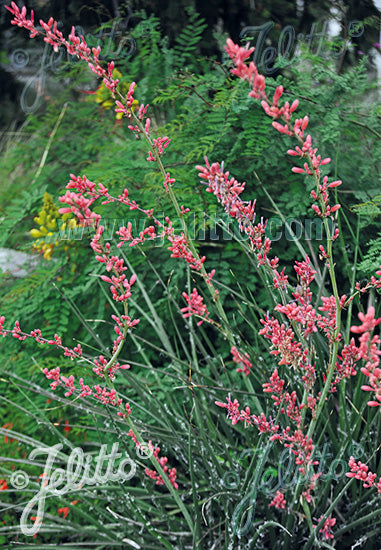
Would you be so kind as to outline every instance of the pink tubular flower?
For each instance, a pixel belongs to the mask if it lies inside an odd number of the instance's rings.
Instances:
[[[134,99],[133,100],[133,95],[136,84],[135,82],[132,82],[130,85],[128,92],[126,96],[126,103],[127,107],[131,107],[133,103]]]
[[[379,493],[381,494],[381,477],[379,478],[378,483],[375,482],[377,475],[371,472],[370,473],[368,466],[360,461],[356,462],[353,456],[351,456],[348,463],[351,471],[346,473],[346,476],[350,478],[354,477],[362,482],[365,488],[369,488],[375,486],[377,487]]]
[[[207,180],[208,184],[206,191],[214,194],[222,205],[227,213],[237,220],[240,231],[246,234],[249,238],[253,252],[256,251],[259,265],[267,265],[270,269],[275,271],[278,265],[278,258],[271,260],[268,257],[271,247],[271,242],[269,238],[265,236],[266,222],[262,218],[259,224],[255,225],[255,207],[256,201],[243,201],[240,196],[245,187],[245,183],[239,183],[235,178],[231,177],[228,171],[223,172],[223,164],[215,163],[209,164],[207,157],[205,157],[206,166],[195,166],[199,171],[199,178]]]
[[[244,421],[246,424],[253,425],[253,420],[250,415],[250,408],[246,406],[245,410],[239,410],[239,403],[237,399],[231,402],[230,394],[227,398],[227,403],[220,402],[216,401],[215,404],[220,407],[227,409],[227,416],[231,421],[233,426],[240,421]]]
[[[274,439],[279,439],[282,437],[278,435],[279,426],[274,424],[273,420],[267,420],[263,412],[258,416],[252,415],[249,407],[247,406],[243,409],[240,410],[240,406],[238,400],[231,401],[230,393],[226,399],[227,403],[216,401],[215,404],[220,407],[227,409],[227,417],[232,423],[233,426],[239,422],[244,422],[245,426],[257,426],[258,431],[261,433],[270,433]]]
[[[312,208],[318,216],[324,218],[332,215],[340,208],[340,204],[330,206],[328,196],[328,188],[337,186],[342,182],[333,182],[328,185],[328,178],[324,177],[323,184],[319,184],[321,174],[320,167],[328,164],[332,161],[329,157],[323,158],[317,152],[317,148],[313,147],[311,136],[305,134],[309,121],[308,116],[292,121],[293,113],[298,107],[298,99],[294,100],[291,105],[286,100],[282,106],[280,100],[283,94],[283,86],[277,86],[272,100],[267,96],[265,77],[259,74],[253,61],[246,63],[254,49],[241,48],[228,38],[225,49],[235,65],[231,72],[250,84],[252,88],[248,96],[259,99],[266,114],[273,119],[272,126],[279,132],[298,139],[299,145],[287,151],[291,156],[300,157],[303,162],[303,167],[293,166],[292,172],[309,176],[314,176],[317,186],[317,193],[313,190],[311,194],[315,200],[319,198],[320,206],[313,204]]]
[[[335,538],[332,532],[332,528],[336,523],[336,519],[334,518],[328,517],[324,523],[323,527],[321,528],[319,532],[323,534],[323,537],[327,540]],[[320,522],[323,517],[324,516],[320,516],[319,520],[318,518],[318,523]]]
[[[199,326],[206,320],[208,320],[209,314],[207,307],[203,302],[203,297],[199,295],[195,287],[189,297],[184,291],[182,294],[188,304],[188,306],[181,309],[184,318],[192,317],[190,316],[195,315],[203,318],[197,322],[197,326]]]
[[[306,466],[318,465],[318,461],[313,460],[313,456],[314,446],[312,440],[305,435],[300,429],[295,430],[292,434],[290,426],[280,431],[279,425],[275,425],[273,419],[267,419],[263,412],[257,416],[251,413],[250,408],[241,409],[237,399],[232,401],[230,395],[227,398],[227,403],[216,401],[215,404],[220,407],[227,409],[227,416],[234,426],[239,422],[244,422],[245,426],[256,426],[260,433],[268,433],[270,436],[270,441],[279,441],[295,455],[295,462],[299,467],[299,471],[304,475],[306,470]],[[291,406],[294,410],[295,403],[291,397]]]
[[[316,201],[320,199],[321,205],[323,208],[322,212],[319,207],[315,204],[312,205],[312,208],[318,216],[322,218],[331,216],[335,212],[341,208],[340,203],[333,206],[329,206],[329,194],[328,190],[335,187],[341,185],[342,181],[334,181],[328,184],[328,177],[324,176],[322,185],[319,182],[317,191],[311,191],[311,195]],[[323,160],[320,164],[327,164]],[[330,160],[329,158],[324,160]],[[319,175],[319,171],[317,174]]]
[[[280,288],[286,291],[287,291],[288,280],[288,276],[285,273],[285,269],[284,267],[280,273],[275,269],[274,268],[273,279],[273,288],[276,289]]]
[[[274,393],[280,396],[272,395],[273,400],[274,400],[276,405],[279,405],[282,400],[283,396],[283,389],[285,381],[279,377],[277,369],[275,369],[270,378],[270,383],[263,383],[263,391],[266,393]]]
[[[171,140],[170,140],[168,136],[163,136],[165,137],[154,139],[153,140],[153,144],[158,155],[161,156],[166,148],[169,146]]]
[[[256,84],[259,92],[260,87],[264,89],[264,77],[259,82],[258,79],[259,75],[253,62],[250,63],[249,68],[245,62],[250,56],[254,52],[254,48],[246,48],[240,47],[233,42],[229,37],[226,43],[225,49],[229,56],[233,61],[236,67],[230,71],[244,80],[254,81]]]
[[[356,290],[362,293],[372,287],[379,289],[381,289],[381,264],[378,270],[375,274],[379,276],[378,277],[377,279],[374,275],[371,276],[370,281],[364,286],[366,287],[361,287],[360,283],[358,281],[356,284]]]
[[[168,468],[167,464],[168,460],[167,456],[159,458],[160,448],[153,445],[150,440],[148,443],[148,448],[149,450],[163,469],[169,480],[175,489],[178,489],[178,485],[176,481],[177,476],[177,472],[175,468]],[[164,481],[162,477],[155,470],[151,470],[147,468],[145,470],[145,474],[152,479],[155,480],[157,485],[164,485]],[[141,448],[141,444],[138,440],[132,429],[126,434],[131,437],[135,444],[137,448]]]
[[[25,6],[22,7],[21,12],[15,2],[11,2],[11,8],[5,5],[5,8],[11,12],[14,16],[14,20],[11,20],[11,24],[16,25],[20,27],[23,27],[30,31],[30,38],[34,37],[39,33],[34,27],[34,14],[32,9],[31,12],[31,16],[29,21],[26,17],[27,10]]]
[[[358,316],[362,324],[358,326],[352,326],[351,331],[361,335],[359,338],[360,345],[358,349],[358,356],[365,361],[365,366],[361,368],[361,372],[368,377],[369,384],[361,386],[361,390],[373,392],[375,399],[367,402],[368,406],[381,406],[381,375],[380,360],[381,352],[380,347],[381,341],[378,335],[371,336],[372,331],[380,324],[381,318],[375,320],[375,309],[371,306],[366,314],[360,312]]]
[[[298,276],[299,276],[300,282],[303,286],[308,287],[309,285],[314,279],[317,272],[313,270],[310,263],[310,259],[307,254],[305,261],[300,262],[296,261],[294,268]]]
[[[167,465],[168,459],[166,456],[159,458],[160,447],[154,447],[151,441],[148,442],[149,449],[153,454],[153,455],[159,463],[167,475],[170,482],[176,490],[178,489],[178,485],[176,481],[177,473],[176,469],[174,468],[169,469]],[[157,485],[164,485],[164,481],[160,475],[154,470],[147,469],[146,467],[145,472],[148,477],[155,480]]]
[[[100,47],[89,48],[83,37],[77,37],[73,26],[69,37],[69,41],[64,38],[62,33],[58,30],[56,21],[51,17],[47,23],[41,20],[39,21],[43,31],[38,30],[34,25],[33,10],[31,13],[31,18],[27,19],[26,14],[27,12],[25,7],[22,8],[21,13],[15,2],[11,2],[11,7],[5,7],[15,16],[11,23],[27,29],[30,33],[31,38],[40,35],[44,36],[44,41],[52,46],[54,51],[58,52],[60,46],[64,46],[69,54],[80,58],[87,62],[90,69],[93,73],[102,78],[105,85],[108,89],[114,93],[118,83],[118,79],[114,80],[112,76],[113,62],[109,63],[108,70],[103,69],[99,62],[100,51]]]
[[[316,473],[312,474],[310,482],[306,491],[303,491],[302,496],[306,499],[307,503],[311,503],[313,502],[313,498],[311,494],[311,493],[316,487],[317,481],[322,474],[322,472],[318,472],[320,473]]]
[[[91,396],[105,404],[120,408],[118,416],[125,417],[131,413],[130,405],[117,397],[116,390],[108,390],[97,385],[92,388],[84,384],[83,379],[79,379],[80,389],[75,385],[75,380],[73,374],[68,377],[62,375],[60,371],[60,366],[50,370],[46,368],[42,370],[47,379],[52,381],[50,385],[52,390],[56,390],[58,386],[66,387],[65,397],[70,397],[73,393],[81,397]],[[73,359],[83,357],[83,351],[80,343],[72,349],[62,345],[61,339],[56,333],[53,339],[49,340],[43,337],[39,329],[32,330],[30,333],[26,333],[21,330],[18,320],[12,330],[4,329],[3,326],[5,320],[3,316],[0,319],[0,333],[4,336],[10,335],[20,340],[24,340],[28,338],[32,338],[41,344],[55,346],[63,352],[65,356]],[[114,380],[115,372],[119,369],[128,369],[129,365],[121,365],[116,362],[108,363],[101,355],[98,362],[97,358],[94,361],[84,358],[89,364],[95,365],[94,372],[103,378],[106,373],[110,380]],[[137,320],[131,321],[130,317],[122,316],[121,326],[131,327],[139,321]]]
[[[279,491],[276,491],[276,493],[274,497],[268,506],[270,507],[273,506],[280,510],[284,510],[286,505],[286,501],[283,494]]]
[[[314,446],[311,438],[309,438],[299,429],[290,435],[290,427],[283,430],[283,437],[278,439],[284,440],[284,448],[290,448],[291,452],[295,455],[295,462],[299,467],[299,471],[304,475],[306,465],[317,465],[319,461],[313,461],[312,456],[313,456]]]
[[[63,518],[66,519],[70,511],[69,507],[65,506],[67,507],[58,508],[57,512],[59,513],[57,514],[63,514]]]
[[[175,179],[170,177],[170,173],[167,172],[166,175],[165,179],[163,183],[163,185],[166,191],[168,192],[170,187],[174,184],[176,180]]]
[[[341,355],[336,356],[338,360],[335,365],[335,378],[332,380],[331,385],[330,392],[334,392],[337,391],[337,386],[342,380],[356,375],[358,373],[355,369],[356,364],[360,358],[358,349],[353,338],[352,338],[349,345],[344,345]],[[326,380],[326,376],[327,375],[323,374],[324,381]]]
[[[265,318],[260,320],[263,326],[263,328],[257,333],[271,340],[273,349],[269,353],[280,357],[279,365],[292,365],[297,368],[299,360],[302,354],[302,344],[293,340],[294,336],[294,333],[291,328],[287,328],[276,319],[265,316]]]
[[[286,414],[299,428],[301,423],[300,406],[297,402],[297,396],[295,391],[291,392],[292,393],[282,391],[286,382],[279,377],[277,369],[276,368],[271,376],[269,382],[263,384],[263,389],[264,393],[270,393],[275,405],[278,406],[282,404],[280,411],[282,414]]]
[[[82,193],[77,194],[67,190],[65,195],[58,198],[59,201],[69,205],[59,209],[59,213],[63,214],[68,213],[73,213],[78,219],[81,226],[90,226],[94,224],[97,226],[102,216],[91,211],[89,207],[93,204],[96,198],[86,199]]]
[[[71,396],[72,394],[76,389],[75,385],[74,384],[74,376],[70,374],[69,378],[62,376],[61,375],[61,380],[65,385],[68,389],[68,391],[64,394],[66,398],[67,397]]]
[[[205,256],[201,257],[195,257],[190,249],[188,240],[185,234],[181,232],[181,235],[175,235],[171,224],[165,228],[165,233],[167,238],[172,245],[167,248],[172,252],[171,257],[184,259],[190,266],[190,267],[196,271],[200,271],[204,262],[206,258]]]
[[[244,372],[245,375],[248,376],[253,365],[252,364],[250,360],[250,357],[248,353],[241,350],[238,350],[237,347],[233,346],[230,351],[233,357],[233,361],[238,364],[243,366],[241,367],[243,368],[239,368],[238,367],[237,372]]]
[[[381,323],[381,316],[378,320],[374,318],[375,314],[375,307],[371,306],[366,314],[359,312],[358,316],[362,324],[358,326],[351,326],[351,332],[355,333],[372,332],[377,325]]]
[[[278,304],[275,309],[283,314],[291,321],[295,321],[304,327],[303,336],[306,336],[313,332],[317,332],[316,323],[316,310],[311,306],[312,294],[309,285],[314,279],[316,271],[311,268],[309,256],[306,256],[306,260],[301,262],[295,262],[295,268],[300,284],[297,292],[293,292],[293,296],[295,300],[285,305]]]
[[[332,294],[331,296],[321,298],[323,305],[318,308],[321,311],[325,313],[325,315],[317,315],[317,326],[322,330],[323,330],[327,337],[330,342],[333,342],[337,328],[336,323],[336,302],[335,298]],[[340,300],[341,307],[342,307],[347,296],[343,295]],[[342,335],[338,334],[336,337],[340,340]]]
[[[249,211],[246,205],[242,201],[239,196],[243,191],[245,187],[245,183],[240,184],[234,177],[229,178],[229,172],[223,172],[223,167],[216,163],[210,164],[205,156],[206,167],[202,166],[195,166],[199,171],[199,177],[208,181],[207,192],[212,192],[225,209],[226,212],[240,221],[247,219],[254,223],[255,217],[254,209],[255,201],[251,206],[249,202]]]

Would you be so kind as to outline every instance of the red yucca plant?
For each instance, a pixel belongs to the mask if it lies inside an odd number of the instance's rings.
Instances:
[[[356,392],[357,402],[371,408],[367,422],[379,426],[381,399],[380,338],[374,331],[381,321],[372,305],[358,315],[360,325],[351,320],[354,301],[367,292],[381,289],[381,269],[365,284],[358,283],[348,296],[340,290],[335,269],[334,244],[340,233],[336,220],[341,206],[331,197],[342,181],[331,181],[322,171],[332,160],[322,157],[308,132],[309,116],[296,117],[299,101],[283,101],[284,87],[277,86],[271,99],[264,78],[249,59],[255,48],[241,47],[227,39],[226,50],[233,64],[231,72],[250,85],[249,96],[260,101],[264,111],[271,118],[274,129],[292,139],[295,145],[286,152],[298,162],[291,171],[314,181],[312,210],[323,221],[327,242],[319,247],[319,257],[329,274],[330,290],[318,288],[320,299],[314,296],[313,284],[322,285],[319,269],[307,255],[294,263],[298,286],[292,285],[278,257],[272,254],[271,241],[266,234],[266,220],[256,220],[255,202],[241,200],[246,184],[240,183],[225,170],[223,163],[211,163],[205,157],[205,165],[196,167],[203,182],[207,183],[206,191],[214,194],[225,210],[236,222],[247,239],[247,245],[276,301],[273,315],[267,313],[260,321],[262,327],[259,332],[266,340],[276,365],[264,376],[253,363],[248,347],[244,345],[225,312],[217,287],[218,271],[206,267],[206,257],[200,256],[188,233],[186,219],[189,209],[178,204],[175,193],[175,180],[167,170],[162,159],[171,141],[168,136],[154,137],[146,104],[133,109],[135,85],[133,81],[125,97],[118,91],[118,79],[113,78],[114,62],[108,63],[105,69],[100,62],[100,47],[90,49],[83,38],[76,36],[74,28],[66,40],[52,18],[36,27],[33,18],[13,2],[7,9],[13,14],[12,24],[28,29],[31,37],[40,36],[57,51],[63,46],[69,54],[84,60],[95,75],[101,79],[115,100],[115,111],[128,119],[130,132],[147,143],[147,162],[155,163],[167,195],[181,221],[182,229],[177,233],[169,216],[160,222],[152,209],[139,205],[125,188],[115,197],[104,184],[91,182],[86,176],[71,175],[64,195],[58,198],[62,205],[60,213],[72,213],[81,225],[95,229],[91,244],[97,261],[104,265],[105,274],[100,277],[109,287],[111,297],[119,309],[119,315],[112,315],[116,335],[110,357],[92,357],[78,345],[73,348],[65,347],[57,334],[53,339],[45,339],[39,329],[23,332],[17,320],[11,329],[4,328],[5,319],[1,317],[1,334],[21,340],[32,337],[36,342],[61,349],[66,357],[84,360],[99,383],[62,375],[59,367],[43,370],[53,390],[63,388],[65,396],[100,402],[116,413],[128,428],[128,434],[139,449],[144,443],[133,408],[117,391],[115,382],[118,370],[131,368],[129,364],[119,362],[124,343],[140,321],[129,316],[129,302],[137,277],[128,268],[118,249],[140,245],[147,241],[162,239],[173,257],[186,262],[191,273],[198,274],[210,297],[210,308],[198,288],[182,293],[187,306],[180,308],[184,319],[195,317],[200,331],[206,326],[221,332],[230,345],[231,357],[244,377],[250,406],[242,406],[230,392],[225,401],[216,400],[215,405],[224,408],[232,425],[242,423],[253,432],[254,450],[261,452],[249,464],[239,503],[226,512],[230,522],[223,528],[226,548],[238,548],[239,540],[245,540],[242,547],[251,548],[264,528],[285,531],[284,547],[291,545],[332,547],[327,542],[345,533],[346,497],[354,477],[376,496],[381,494],[381,477],[369,470],[368,465],[350,456],[346,471],[341,473],[339,490],[326,491],[318,443],[325,443],[325,428],[330,421],[333,394],[339,392],[341,418],[346,418],[349,397],[344,397],[359,369],[366,379],[360,382],[362,393]],[[194,541],[201,540],[202,519],[194,495],[191,504],[181,493],[176,468],[167,466],[167,457],[159,457],[159,449],[149,441],[151,467],[144,472],[159,485],[165,485],[182,514]],[[266,512],[255,535],[248,539],[260,490],[260,478],[269,455],[277,456],[283,447],[295,460],[292,486],[270,491]],[[104,226],[100,215],[92,210],[98,201],[102,204],[116,203],[130,210],[137,210],[152,223],[137,235],[132,234],[132,224],[118,228],[116,250],[103,239]],[[268,518],[269,507],[277,510],[277,521]],[[324,494],[325,509],[321,509],[320,497]],[[345,330],[344,318],[354,337]],[[263,398],[255,389],[262,386]]]

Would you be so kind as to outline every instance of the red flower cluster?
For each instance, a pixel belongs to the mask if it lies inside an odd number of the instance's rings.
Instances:
[[[162,468],[167,475],[170,482],[175,489],[178,489],[178,485],[176,481],[177,473],[176,468],[168,468],[167,463],[169,458],[165,457],[159,457],[160,448],[153,445],[150,440],[148,443],[148,448]],[[155,480],[157,485],[164,485],[164,481],[160,475],[154,470],[147,469],[146,467],[145,471],[146,475],[152,479]],[[141,444],[132,430],[130,430],[127,435],[131,437],[135,444],[137,448],[141,448]]]
[[[109,63],[107,71],[101,67],[99,60],[100,52],[100,47],[94,48],[90,48],[85,41],[83,36],[79,37],[75,35],[75,29],[73,26],[69,38],[68,42],[57,28],[57,22],[51,17],[47,23],[40,19],[40,24],[44,31],[37,30],[34,24],[34,15],[32,9],[30,19],[26,17],[27,11],[25,6],[20,10],[15,2],[11,2],[11,7],[5,6],[14,16],[10,23],[25,28],[30,32],[31,39],[41,34],[44,38],[44,41],[52,46],[56,53],[62,45],[64,46],[69,54],[77,57],[88,63],[90,70],[103,79],[103,83],[111,92],[115,92],[118,83],[118,79],[113,79],[112,74],[114,67],[114,62]],[[131,95],[129,91],[125,101],[131,101]]]
[[[336,523],[336,519],[334,518],[328,517],[324,523],[323,527],[321,528],[319,532],[323,534],[323,535],[326,540],[333,539],[334,537],[333,533],[332,532],[332,528]],[[322,520],[323,516],[322,516],[318,519],[318,523]]]
[[[375,309],[371,306],[366,314],[360,312],[358,316],[362,323],[361,325],[351,327],[352,333],[361,334],[359,339],[360,343],[358,350],[358,357],[366,361],[365,366],[361,368],[361,372],[369,378],[369,385],[364,385],[360,387],[365,391],[369,391],[374,392],[375,400],[368,401],[368,406],[381,406],[381,377],[380,358],[381,354],[380,345],[381,341],[379,335],[370,336],[377,325],[381,324],[381,317],[375,320]]]
[[[313,498],[311,494],[312,490],[313,492],[316,486],[317,482],[317,481],[322,474],[322,472],[318,472],[320,473],[316,473],[312,474],[310,482],[306,490],[304,491],[303,491],[302,495],[306,500],[309,504],[313,502]]]
[[[226,403],[216,401],[215,404],[220,407],[227,409],[227,415],[234,426],[239,422],[244,422],[246,426],[256,426],[260,433],[270,433],[270,441],[279,441],[295,455],[295,462],[299,467],[299,471],[304,475],[306,471],[305,467],[317,465],[319,461],[313,461],[312,455],[313,455],[314,446],[311,439],[304,435],[300,429],[295,430],[293,434],[289,425],[280,432],[279,425],[275,425],[272,419],[267,420],[263,412],[258,416],[251,414],[250,408],[241,409],[237,399],[232,401],[229,394]],[[291,408],[295,411],[295,405],[291,399]],[[283,387],[281,383],[278,387]]]
[[[265,234],[266,222],[262,221],[254,226],[255,218],[255,200],[251,202],[246,202],[241,199],[240,194],[244,191],[245,183],[241,184],[232,177],[229,177],[229,171],[223,172],[223,166],[218,163],[209,164],[207,157],[205,157],[206,166],[195,166],[199,171],[199,177],[208,181],[208,185],[206,191],[214,194],[227,212],[238,221],[240,231],[248,235],[252,247],[257,253],[257,258],[260,265],[266,265],[275,271],[278,265],[278,257],[271,260],[267,257],[271,247],[271,241]]]
[[[269,507],[274,506],[278,509],[281,510],[285,509],[286,505],[286,501],[283,494],[279,491],[276,491],[276,493],[274,497],[271,502],[270,501]]]
[[[362,481],[365,488],[376,487],[379,493],[381,494],[381,476],[377,483],[376,480],[377,475],[369,471],[369,467],[365,464],[360,461],[356,462],[353,456],[351,456],[348,463],[351,471],[346,473],[346,476],[350,478],[355,478]]]
[[[184,291],[182,294],[188,304],[188,306],[180,309],[185,319],[193,315],[196,315],[202,318],[201,320],[197,322],[197,326],[200,326],[209,317],[209,313],[206,306],[203,302],[203,297],[199,295],[197,290],[195,287],[189,297]]]
[[[177,476],[177,472],[175,468],[168,468],[167,463],[169,458],[165,457],[159,458],[160,447],[154,447],[150,440],[148,444],[150,450],[153,454],[153,455],[162,467],[164,471],[168,476],[168,479],[175,489],[178,489],[178,485],[176,481]],[[145,470],[146,475],[152,479],[155,480],[157,485],[164,485],[164,481],[160,475],[154,470],[151,470],[147,468]]]
[[[65,506],[67,507],[58,508],[58,511],[57,509],[58,514],[63,514],[63,517],[65,520],[68,515],[70,510],[69,507]]]
[[[103,378],[106,373],[111,382],[113,380],[116,370],[129,368],[129,365],[120,365],[118,362],[108,362],[101,356],[93,361],[82,356],[82,349],[79,344],[72,349],[63,346],[60,337],[56,334],[54,339],[49,339],[43,338],[40,330],[36,329],[28,333],[22,332],[17,320],[12,330],[4,329],[3,327],[5,320],[4,316],[0,316],[0,335],[6,336],[11,335],[18,340],[22,341],[28,338],[32,338],[39,343],[54,346],[64,351],[64,355],[72,359],[81,357],[87,362],[95,365],[94,372]],[[73,375],[66,377],[60,374],[60,366],[50,370],[46,368],[43,371],[46,377],[53,382],[50,385],[54,391],[58,386],[64,386],[67,390],[64,395],[68,397],[75,393],[79,392],[79,397],[92,396],[105,404],[120,408],[123,412],[119,411],[118,415],[124,417],[131,413],[130,407],[128,403],[124,404],[122,399],[118,398],[115,390],[109,390],[96,385],[92,389],[88,386],[84,384],[83,377],[79,381],[80,388],[76,387]]]
[[[276,368],[270,378],[270,383],[263,383],[263,391],[266,393],[270,393],[275,405],[279,407],[282,414],[286,414],[300,429],[301,423],[301,416],[300,412],[304,405],[297,405],[297,396],[296,391],[292,391],[291,393],[282,391],[286,382],[279,377],[277,369]]]
[[[237,372],[244,372],[245,375],[248,376],[253,365],[252,364],[250,360],[250,357],[248,353],[241,350],[238,350],[237,347],[233,346],[230,351],[233,357],[233,361],[238,364],[243,366],[241,367],[243,368],[239,368],[238,367]]]
[[[378,278],[374,277],[376,276],[371,276],[370,281],[363,287],[362,288],[360,282],[356,282],[356,289],[357,291],[362,293],[366,292],[369,288],[372,288],[381,289],[381,264],[379,268],[379,270],[374,273],[380,277]]]
[[[10,488],[8,487],[5,479],[0,479],[0,491],[7,490]]]
[[[348,378],[357,374],[357,372],[354,368],[359,358],[358,348],[355,346],[354,339],[352,338],[349,345],[344,345],[340,355],[336,356],[339,360],[335,365],[335,373],[336,375],[331,384],[330,392],[337,392],[337,385],[344,379]],[[325,374],[323,374],[325,381],[326,377]]]
[[[311,306],[312,294],[309,285],[314,279],[316,271],[311,268],[309,256],[306,256],[306,260],[302,262],[295,262],[294,268],[298,276],[299,282],[298,290],[292,293],[295,300],[285,305],[280,304],[276,306],[275,310],[284,314],[290,321],[294,321],[303,326],[303,336],[305,337],[309,334],[317,331],[316,324],[316,310]]]
[[[274,119],[272,125],[278,131],[298,139],[300,145],[287,151],[289,155],[300,157],[305,161],[302,167],[293,167],[291,171],[309,176],[315,175],[317,186],[317,192],[312,191],[311,196],[320,202],[320,208],[315,203],[312,207],[319,217],[329,217],[340,208],[339,203],[330,207],[329,202],[328,189],[340,185],[342,181],[334,181],[328,185],[328,178],[324,177],[323,184],[319,184],[320,176],[320,167],[329,164],[331,159],[322,157],[312,145],[312,140],[310,135],[305,136],[304,133],[307,128],[309,120],[308,116],[296,120],[292,124],[292,114],[297,109],[299,102],[296,98],[291,105],[287,102],[280,106],[279,101],[284,91],[283,86],[277,86],[271,102],[266,93],[266,86],[265,77],[259,74],[253,60],[249,64],[245,63],[255,48],[244,48],[234,44],[232,40],[228,38],[225,49],[235,65],[231,72],[244,80],[249,82],[252,88],[248,96],[262,100],[261,104],[266,114]],[[338,230],[335,231],[335,239],[338,235]],[[283,126],[278,120],[284,122]]]
[[[263,327],[258,334],[262,335],[270,340],[273,348],[270,352],[271,355],[279,356],[280,360],[277,365],[290,365],[297,368],[299,360],[302,355],[302,343],[294,341],[294,331],[290,328],[286,328],[285,324],[280,324],[278,320],[272,317],[270,319],[266,314],[265,318],[260,320]]]

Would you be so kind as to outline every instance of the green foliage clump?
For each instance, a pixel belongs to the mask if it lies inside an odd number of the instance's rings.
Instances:
[[[189,293],[200,282],[197,274],[170,256],[165,245],[118,249],[130,273],[139,273],[127,314],[140,318],[139,331],[129,331],[120,359],[132,366],[117,375],[118,391],[130,401],[136,424],[145,441],[154,441],[178,472],[179,500],[145,476],[146,457],[138,455],[127,433],[125,421],[97,402],[83,399],[68,400],[41,383],[41,371],[58,367],[65,373],[97,380],[86,360],[87,356],[112,356],[113,324],[107,319],[120,313],[100,279],[105,267],[94,259],[87,232],[73,233],[53,222],[59,206],[57,199],[72,173],[103,183],[116,197],[126,186],[142,208],[154,208],[156,217],[176,215],[163,186],[162,178],[146,160],[146,146],[128,130],[129,120],[116,121],[112,110],[102,109],[103,96],[95,94],[64,97],[65,105],[53,100],[43,114],[30,115],[25,129],[19,131],[19,141],[4,147],[0,173],[5,181],[1,243],[32,252],[35,234],[30,234],[35,219],[64,242],[41,259],[36,270],[18,281],[3,275],[0,287],[0,310],[9,323],[19,318],[26,332],[39,326],[47,339],[60,333],[66,346],[83,345],[85,356],[76,363],[43,345],[34,352],[36,343],[8,338],[1,350],[3,399],[8,414],[15,410],[14,431],[20,444],[7,450],[7,455],[24,462],[37,489],[39,470],[26,458],[30,449],[38,447],[41,422],[45,427],[43,443],[64,441],[63,421],[74,426],[65,446],[66,455],[78,442],[95,457],[101,446],[118,442],[139,467],[135,477],[126,484],[108,481],[96,491],[81,491],[78,506],[65,497],[49,500],[46,517],[60,527],[52,534],[46,524],[40,533],[42,543],[94,544],[101,548],[127,545],[145,548],[230,547],[235,544],[253,547],[259,539],[263,547],[275,547],[280,538],[288,545],[290,533],[268,506],[287,458],[272,441],[265,445],[256,430],[229,425],[217,407],[233,389],[241,403],[250,401],[256,415],[262,412],[275,424],[273,400],[262,396],[263,383],[269,377],[270,344],[258,340],[261,319],[276,305],[270,278],[261,271],[249,245],[220,212],[213,195],[205,193],[194,168],[207,155],[210,162],[223,161],[237,180],[247,179],[244,199],[257,199],[257,216],[280,218],[284,234],[273,245],[273,253],[281,257],[294,287],[297,280],[291,269],[295,259],[310,254],[315,268],[320,243],[310,238],[284,237],[288,221],[310,213],[312,181],[291,172],[293,159],[284,154],[292,141],[275,133],[260,107],[247,98],[247,85],[232,78],[226,62],[197,58],[206,23],[189,7],[187,24],[170,49],[155,16],[147,19],[148,36],[139,25],[130,34],[136,45],[136,55],[117,65],[126,82],[139,81],[136,96],[139,102],[152,103],[152,136],[168,135],[172,141],[163,159],[173,178],[177,200],[192,211],[185,220],[194,228],[195,246],[207,259],[208,270],[217,267],[215,282],[220,297],[207,301],[213,322],[196,327],[195,319],[184,320],[181,311],[184,289]],[[336,267],[340,290],[354,285],[356,270],[370,273],[380,256],[381,238],[373,239],[365,254],[365,243],[379,216],[376,182],[381,152],[377,126],[379,111],[363,102],[369,87],[364,64],[340,75],[315,56],[305,56],[296,66],[267,81],[270,92],[282,83],[288,101],[301,97],[300,112],[307,112],[322,155],[334,159],[326,172],[330,177],[346,179],[347,196],[339,187],[336,198],[344,205],[337,218],[344,235]],[[369,533],[370,522],[379,523],[375,496],[368,497],[367,489],[345,487],[345,498],[340,499],[346,477],[337,475],[326,461],[323,473],[335,482],[321,485],[311,503],[312,519],[307,505],[299,512],[299,500],[289,501],[286,521],[297,544],[319,544],[312,527],[334,502],[342,524],[337,534],[344,548],[359,543],[364,535],[375,541],[379,533]],[[320,417],[317,443],[339,462],[353,455],[352,442],[362,441],[358,459],[369,459],[369,468],[377,472],[374,439],[381,424],[375,412],[366,406],[359,380],[342,385]],[[116,229],[131,220],[136,234],[148,223],[140,215],[100,201],[94,208],[106,222],[105,240],[114,246]],[[325,366],[333,345],[319,333],[307,337],[318,363],[315,377],[324,385]],[[228,334],[233,332],[238,344],[254,364],[249,377],[237,377]],[[318,266],[315,308],[328,292],[327,268]],[[303,386],[295,369],[279,365],[290,386],[300,391]],[[57,517],[57,504],[71,507],[68,522]],[[363,310],[360,298],[345,312],[349,336],[352,307]],[[236,526],[246,520],[252,530],[238,538]],[[227,313],[229,327],[218,316],[219,306]],[[292,477],[284,489],[293,495],[295,482]],[[17,515],[10,513],[6,521],[17,523]],[[191,523],[182,514],[184,508],[192,514]],[[59,456],[60,465],[67,467],[67,456]],[[309,410],[306,423],[316,420]],[[369,220],[370,204],[375,216]],[[356,201],[369,201],[354,208]],[[3,475],[12,475],[7,465]],[[355,271],[349,268],[355,258]]]

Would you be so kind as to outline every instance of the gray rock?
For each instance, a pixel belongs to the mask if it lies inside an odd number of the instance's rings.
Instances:
[[[0,269],[3,273],[7,272],[14,277],[19,278],[27,276],[37,265],[39,261],[39,257],[30,255],[29,254],[11,249],[4,248],[0,248]]]

